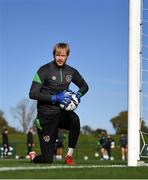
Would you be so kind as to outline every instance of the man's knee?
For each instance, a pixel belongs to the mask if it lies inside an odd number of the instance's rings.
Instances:
[[[53,157],[45,157],[41,155],[37,156],[33,159],[34,164],[35,163],[47,163],[51,164],[53,161]]]

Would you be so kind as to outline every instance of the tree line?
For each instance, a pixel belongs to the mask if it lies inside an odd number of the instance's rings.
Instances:
[[[32,101],[28,99],[23,99],[23,100],[19,102],[16,106],[11,109],[12,114],[15,119],[18,120],[20,127],[21,127],[19,131],[26,133],[28,130],[33,124],[33,122],[36,116],[36,105],[35,101]],[[110,121],[115,131],[115,134],[127,134],[128,128],[128,121],[127,123],[128,117],[128,112],[126,111],[122,111],[116,116],[111,118]],[[17,132],[18,130],[13,127],[9,126],[8,122],[5,118],[5,115],[3,111],[1,109],[0,111],[0,130],[2,133],[2,129],[7,128],[9,129],[9,132]],[[81,133],[86,134],[100,134],[102,130],[108,132],[104,129],[103,129],[100,127],[94,130],[88,125],[84,125],[86,126],[81,127]],[[148,132],[148,128],[144,120],[142,118],[141,121],[141,130],[145,132]]]

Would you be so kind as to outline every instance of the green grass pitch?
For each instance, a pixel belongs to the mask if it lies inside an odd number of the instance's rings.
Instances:
[[[38,164],[38,165],[30,163],[29,160],[25,159],[17,159],[19,160],[11,159],[1,159],[0,162],[0,178],[13,179],[48,179],[53,178],[60,179],[64,178],[65,179],[97,179],[129,179],[147,179],[148,177],[147,173],[148,167],[128,167],[126,166],[126,162],[118,161],[109,161],[91,160],[86,160],[88,161],[76,159],[76,165],[74,166],[68,166],[64,165],[63,161],[56,161],[51,165],[42,164]]]
[[[0,179],[59,179],[148,179],[148,166],[142,167],[127,167],[127,161],[121,161],[120,149],[118,145],[118,138],[116,135],[114,138],[116,142],[116,148],[112,150],[112,155],[115,159],[112,161],[109,160],[103,161],[100,160],[100,156],[96,158],[94,155],[96,151],[96,137],[92,135],[80,135],[80,137],[76,148],[74,157],[76,164],[75,166],[66,166],[63,160],[57,161],[55,159],[52,165],[42,164],[37,165],[32,163],[27,159],[25,159],[26,149],[26,135],[22,134],[10,134],[10,140],[11,144],[15,149],[14,153],[23,157],[22,159],[15,159],[15,156],[10,157],[10,159],[0,159]],[[35,150],[38,154],[40,150],[39,146],[37,134],[34,138],[35,142]],[[63,155],[67,152],[67,137],[66,135],[64,146],[64,151]],[[88,160],[84,160],[84,156],[88,156]]]

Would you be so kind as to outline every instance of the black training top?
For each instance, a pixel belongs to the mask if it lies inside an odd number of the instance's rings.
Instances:
[[[31,99],[33,99],[37,100],[38,113],[45,114],[43,113],[48,114],[47,112],[54,111],[58,111],[60,110],[58,105],[56,104],[53,105],[51,102],[51,95],[54,95],[65,90],[68,90],[69,88],[70,83],[73,82],[79,89],[80,94],[83,96],[88,90],[88,86],[84,79],[83,78],[77,70],[66,64],[65,65],[61,67],[57,66],[55,62],[53,61],[49,63],[42,66],[36,73],[31,86],[29,95]]]

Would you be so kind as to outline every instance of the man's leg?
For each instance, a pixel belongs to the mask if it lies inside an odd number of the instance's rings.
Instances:
[[[123,147],[121,147],[121,150],[122,160],[125,160],[125,148]]]
[[[27,146],[28,152],[27,154],[29,155],[29,154],[32,150],[30,146]]]
[[[46,124],[41,126],[37,126],[37,130],[39,138],[41,153],[41,155],[36,156],[33,160],[34,163],[51,163],[53,162],[54,148],[54,143],[57,136],[58,128],[59,117],[60,116],[56,115],[53,117],[54,116],[48,117],[49,119],[47,120],[50,122]]]
[[[34,163],[52,163],[53,161],[54,146],[54,142],[52,138],[51,140],[49,135],[44,136],[41,130],[39,129],[38,128],[39,142],[40,140],[41,155],[36,156],[33,160]]]
[[[74,150],[76,146],[80,131],[80,121],[78,116],[75,112],[71,111],[72,112],[64,112],[62,115],[61,120],[60,118],[59,128],[65,129],[69,130],[68,145],[68,151],[66,157],[67,158],[65,162],[66,164],[73,165],[74,163],[72,158],[74,151]]]

